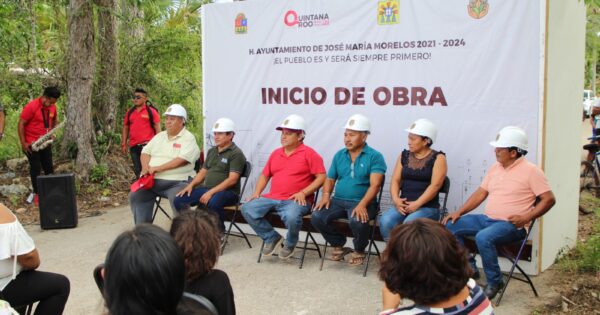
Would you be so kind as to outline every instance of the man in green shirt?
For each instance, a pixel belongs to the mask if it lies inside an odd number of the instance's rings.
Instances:
[[[202,204],[219,215],[221,232],[225,230],[224,222],[224,207],[236,204],[240,190],[239,179],[244,170],[246,159],[242,151],[233,143],[233,139],[235,132],[234,122],[230,119],[226,118],[220,118],[214,124],[212,130],[214,137],[216,146],[208,150],[205,162],[202,168],[191,182],[182,190],[178,193],[174,201],[175,209],[179,211],[195,205]]]

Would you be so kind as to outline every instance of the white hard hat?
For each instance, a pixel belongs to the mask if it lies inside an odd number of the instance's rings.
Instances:
[[[235,132],[235,125],[233,121],[231,119],[227,118],[219,118],[214,124],[211,132]]]
[[[164,116],[168,116],[166,115],[173,116],[177,116],[182,117],[186,122],[187,118],[187,113],[185,109],[182,105],[178,104],[171,104],[167,109],[163,115]]]
[[[346,123],[344,127],[344,129],[348,129],[356,131],[363,131],[369,133],[370,133],[371,129],[371,125],[369,120],[366,116],[359,114],[355,114],[350,117]]]
[[[276,130],[288,129],[305,131],[306,126],[305,121],[302,117],[298,115],[293,114],[288,116],[287,116],[280,126],[277,127]]]
[[[429,138],[432,142],[436,142],[437,133],[437,129],[433,122],[427,119],[422,118],[415,121],[409,128],[404,130],[413,134]]]
[[[527,136],[524,130],[518,127],[514,126],[507,126],[500,130],[497,135],[495,141],[489,142],[493,147],[502,148],[516,147],[523,150],[528,150],[528,141]]]

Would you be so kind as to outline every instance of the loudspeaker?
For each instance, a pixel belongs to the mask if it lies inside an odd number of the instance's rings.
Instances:
[[[73,174],[58,174],[50,175],[38,176],[37,180],[40,218],[40,224],[42,229],[49,229],[72,228],[76,227],[78,223],[78,218],[75,191],[75,180]]]

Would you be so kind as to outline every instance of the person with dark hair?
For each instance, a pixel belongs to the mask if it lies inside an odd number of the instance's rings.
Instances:
[[[38,201],[38,195],[37,178],[43,169],[46,175],[53,173],[52,148],[51,144],[37,151],[32,149],[32,143],[48,133],[48,132],[58,125],[58,119],[56,105],[57,100],[61,95],[60,91],[55,87],[46,87],[42,96],[30,101],[22,110],[18,124],[18,133],[22,150],[26,155],[29,161],[31,182],[33,189],[33,196],[29,197],[27,202],[31,202],[30,197],[37,205]]]
[[[185,291],[205,297],[213,303],[220,315],[231,315],[235,314],[234,294],[227,273],[214,268],[220,254],[220,232],[217,226],[218,220],[214,213],[201,210],[184,211],[174,218],[171,226],[170,233],[183,252],[186,272],[186,284]]]
[[[240,177],[244,170],[246,162],[246,158],[241,150],[233,141],[235,133],[235,126],[233,121],[228,118],[220,118],[214,124],[212,130],[215,141],[215,146],[209,149],[207,155],[205,162],[200,170],[195,177],[184,189],[177,193],[174,203],[175,207],[178,211],[200,204],[205,205],[207,209],[218,214],[220,219],[219,226],[222,234],[225,230],[225,212],[224,207],[235,205],[238,201],[238,196],[240,192]]]
[[[193,164],[198,160],[200,153],[195,136],[185,128],[187,113],[186,109],[180,104],[171,104],[164,113],[165,119],[165,130],[157,134],[142,150],[141,159],[142,169],[140,173],[141,177],[146,175],[154,177],[154,185],[149,189],[140,189],[129,193],[129,200],[135,224],[152,222],[153,207],[158,196],[169,199],[172,211],[176,212],[174,201],[176,194],[184,188],[192,177],[196,175]]]
[[[387,246],[383,252],[379,276],[385,283],[383,290],[384,302],[382,314],[386,315],[393,314],[493,314],[493,308],[489,300],[474,280],[470,278],[472,271],[469,265],[466,252],[454,236],[438,222],[425,218],[420,218],[408,223],[399,225],[392,230]],[[410,299],[415,303],[411,306],[398,308],[400,301],[400,297]]]
[[[103,273],[103,295],[110,315],[150,314],[177,314],[177,308],[183,295],[185,280],[185,270],[182,252],[175,241],[167,232],[156,226],[147,224],[142,224],[129,231],[124,232],[115,239],[106,256]]]
[[[40,266],[40,257],[32,239],[27,233],[14,214],[4,205],[0,203],[0,299],[8,302],[14,307],[24,306],[38,302],[34,315],[51,315],[62,314],[70,292],[70,282],[64,275],[35,270]]]
[[[398,224],[406,223],[419,218],[428,218],[434,220],[439,220],[439,191],[442,187],[447,173],[447,166],[445,152],[430,149],[436,139],[437,129],[433,123],[426,119],[418,119],[407,130],[408,134],[408,150],[404,150],[398,158],[395,166],[390,188],[393,206],[381,215],[379,219],[380,232],[386,241],[392,229]]]
[[[497,245],[509,244],[524,239],[527,234],[525,228],[533,220],[543,215],[552,208],[555,203],[555,199],[544,173],[540,168],[525,159],[528,147],[527,135],[521,128],[513,126],[507,126],[500,131],[490,145],[494,147],[497,162],[491,166],[479,188],[471,195],[462,207],[445,218],[443,222],[452,233],[462,242],[465,236],[474,236],[477,247],[481,257],[487,282],[485,293],[492,300],[504,285],[502,272],[498,263]],[[480,214],[465,215],[479,206],[486,198],[485,212]],[[479,274],[474,257],[470,257],[470,262],[477,278]]]
[[[125,114],[121,139],[121,150],[125,154],[128,146],[133,165],[133,169],[137,179],[139,177],[142,169],[141,161],[140,159],[143,147],[157,134],[161,131],[160,122],[160,116],[157,110],[148,99],[148,94],[143,88],[136,88],[132,97],[134,106],[129,109]]]
[[[353,237],[354,252],[348,262],[351,265],[362,265],[366,256],[365,249],[369,242],[369,221],[375,218],[378,212],[377,195],[380,190],[387,167],[382,154],[368,145],[366,141],[371,131],[371,124],[368,118],[360,114],[355,114],[350,117],[344,127],[344,148],[338,151],[334,156],[323,189],[323,196],[311,215],[311,223],[333,247],[330,259],[336,261],[341,261],[348,252],[343,248],[348,238],[334,227],[334,219],[348,219],[349,224]]]

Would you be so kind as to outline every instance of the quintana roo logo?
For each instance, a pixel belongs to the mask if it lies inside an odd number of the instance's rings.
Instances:
[[[380,25],[386,25],[399,24],[399,0],[385,0],[378,2],[377,13],[377,23]]]
[[[488,0],[469,0],[469,4],[467,6],[469,16],[470,16],[475,19],[480,19],[486,16],[489,10],[489,7]]]
[[[234,29],[236,34],[245,34],[247,33],[248,23],[246,16],[242,13],[238,13],[235,19],[235,25]]]

